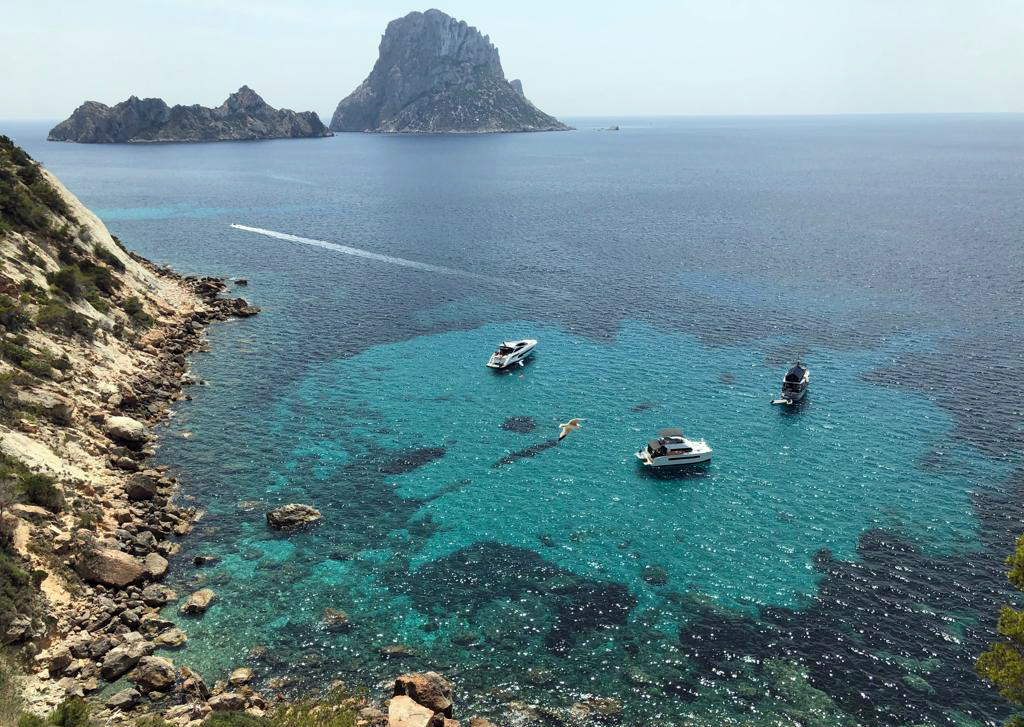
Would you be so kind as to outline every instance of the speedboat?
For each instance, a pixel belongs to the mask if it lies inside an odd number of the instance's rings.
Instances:
[[[690,465],[709,461],[713,451],[704,440],[691,440],[686,438],[682,430],[677,428],[668,428],[658,431],[658,439],[651,439],[644,448],[634,454],[646,466],[657,467]]]
[[[809,383],[809,370],[804,364],[797,362],[794,366],[790,368],[784,376],[780,398],[774,400],[772,404],[780,404],[791,405],[801,400],[804,396]]]
[[[505,341],[500,344],[487,362],[487,366],[496,369],[503,369],[516,364],[522,365],[523,361],[532,354],[538,343],[536,339],[524,339],[515,341]]]

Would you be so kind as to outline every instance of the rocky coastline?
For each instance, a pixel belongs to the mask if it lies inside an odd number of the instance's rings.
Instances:
[[[256,684],[254,670],[242,663],[209,685],[197,671],[167,655],[187,642],[187,632],[161,613],[170,607],[199,619],[218,596],[210,588],[179,594],[163,583],[172,558],[202,512],[175,501],[177,481],[167,466],[154,464],[155,428],[198,381],[190,371],[189,354],[208,349],[207,329],[211,324],[258,315],[259,308],[228,294],[230,282],[220,278],[184,276],[129,252],[73,194],[8,138],[0,136],[0,567],[0,643],[21,667],[13,677],[11,658],[0,653],[0,724],[104,725],[108,727],[196,727],[218,715],[245,712],[246,727],[467,727],[495,727],[484,718],[454,720],[454,685],[434,671],[399,676],[390,695],[355,695],[339,684],[323,684],[323,695],[291,701],[279,691],[286,684]],[[268,527],[286,532],[316,526],[322,515],[313,506],[294,503],[266,512]],[[347,614],[328,608],[323,620],[331,630],[351,629]]]

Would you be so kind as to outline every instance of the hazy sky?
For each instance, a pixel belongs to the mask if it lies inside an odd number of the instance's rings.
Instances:
[[[498,46],[508,78],[522,78],[527,96],[545,111],[559,116],[602,115],[1024,111],[1024,0],[639,0],[595,2],[591,0],[447,0],[438,8],[481,29]],[[163,97],[167,102],[216,105],[242,84],[249,84],[274,106],[316,111],[328,122],[334,106],[370,72],[385,23],[410,11],[430,8],[403,0],[291,0],[4,0],[0,28],[0,119],[63,119],[85,99],[114,104],[130,95]]]

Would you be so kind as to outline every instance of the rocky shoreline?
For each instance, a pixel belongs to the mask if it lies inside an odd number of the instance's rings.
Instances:
[[[197,509],[176,505],[172,500],[176,479],[167,475],[165,466],[151,467],[147,462],[154,453],[152,428],[167,417],[174,402],[186,397],[185,387],[195,382],[190,373],[187,356],[206,347],[205,328],[212,323],[259,313],[242,298],[220,298],[227,285],[224,280],[207,277],[184,277],[132,254],[133,259],[154,274],[176,286],[192,304],[151,329],[135,344],[136,373],[101,401],[75,400],[75,390],[68,392],[73,407],[82,412],[87,423],[77,435],[91,444],[90,452],[106,460],[107,476],[102,487],[76,487],[78,494],[85,494],[95,508],[86,519],[80,515],[75,528],[64,528],[59,517],[40,507],[16,505],[16,515],[35,524],[26,534],[38,568],[45,571],[52,587],[42,589],[48,600],[48,647],[33,657],[34,672],[24,679],[23,690],[29,711],[44,714],[69,696],[86,696],[125,675],[137,685],[117,692],[95,716],[110,724],[132,724],[137,714],[129,711],[143,702],[142,694],[176,692],[211,698],[215,706],[230,700],[210,693],[199,676],[182,666],[179,674],[169,659],[152,655],[156,649],[180,646],[188,637],[158,613],[161,607],[177,599],[175,592],[160,583],[169,568],[167,559],[180,548],[176,540],[190,532]],[[169,710],[179,723],[187,724],[202,708],[176,706]],[[245,706],[260,707],[266,704],[255,693],[246,697]],[[17,641],[20,634],[8,634],[8,639]]]
[[[162,583],[170,557],[180,550],[179,539],[187,535],[202,512],[173,502],[177,482],[164,465],[152,466],[147,461],[155,454],[153,428],[169,416],[174,402],[187,397],[186,387],[199,382],[189,373],[188,354],[207,349],[205,330],[212,323],[256,315],[260,309],[239,298],[220,297],[229,285],[222,278],[184,277],[133,254],[132,258],[157,276],[179,287],[193,305],[150,330],[137,344],[138,371],[100,401],[75,402],[89,424],[80,436],[91,439],[110,476],[104,487],[88,493],[95,507],[93,527],[64,528],[59,517],[40,507],[19,505],[14,516],[34,523],[29,539],[46,538],[49,545],[31,548],[37,558],[46,550],[54,557],[37,562],[56,586],[44,590],[50,603],[47,634],[32,633],[29,623],[13,640],[45,640],[47,647],[33,655],[31,672],[20,680],[27,711],[44,716],[70,697],[90,701],[92,718],[109,727],[133,727],[141,717],[152,714],[180,727],[197,727],[213,713],[243,711],[254,718],[291,709],[281,694],[266,696],[252,688],[253,670],[241,665],[209,687],[199,673],[154,652],[181,647],[188,635],[159,611],[180,600],[180,612],[200,616],[217,596],[206,587],[184,597]],[[391,699],[377,704],[365,696],[347,696],[319,708],[351,712],[360,727],[496,727],[480,716],[461,723],[453,718],[453,685],[440,674],[426,672],[398,676]],[[287,530],[317,521],[320,513],[306,505],[289,505],[267,513],[269,527]],[[95,695],[105,687],[123,679],[123,687],[101,699]],[[343,688],[337,683],[324,690]]]

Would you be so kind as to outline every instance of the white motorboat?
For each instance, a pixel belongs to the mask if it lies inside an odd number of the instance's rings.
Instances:
[[[646,446],[634,455],[646,466],[656,467],[677,466],[695,464],[710,461],[713,449],[703,440],[691,440],[686,438],[682,430],[677,428],[669,428],[658,431],[658,439],[651,439]]]
[[[780,404],[791,405],[801,400],[805,395],[809,382],[809,370],[804,364],[797,362],[794,366],[789,369],[783,378],[782,391],[780,398],[773,400],[772,404]]]
[[[538,343],[536,339],[523,339],[514,341],[505,341],[500,344],[487,362],[487,366],[496,369],[501,369],[518,364],[522,365],[522,362],[532,354]]]

